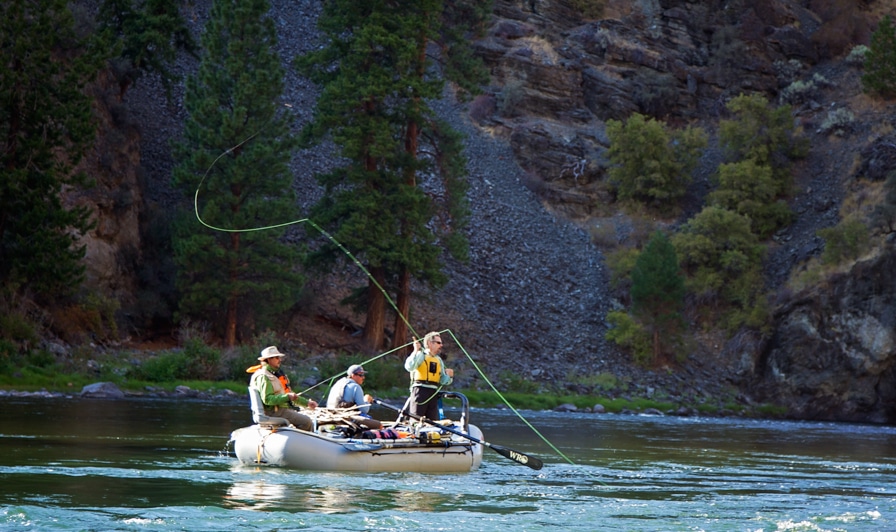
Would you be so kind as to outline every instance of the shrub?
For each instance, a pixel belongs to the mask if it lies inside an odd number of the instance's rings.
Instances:
[[[774,192],[777,187],[770,167],[758,164],[752,159],[747,159],[740,162],[720,165],[718,172],[719,188],[708,195],[708,203],[740,214],[749,218],[752,232],[763,238],[770,236],[775,230],[790,223],[793,213],[784,201],[775,201]]]
[[[171,351],[162,353],[146,360],[138,366],[134,366],[128,370],[127,376],[131,379],[153,382],[169,382],[187,378],[186,372],[187,362],[187,357],[183,352],[177,351]]]
[[[0,337],[14,345],[35,346],[39,341],[39,337],[35,326],[28,320],[26,316],[16,311],[0,313]]]
[[[610,279],[610,286],[615,290],[623,290],[628,295],[631,278],[631,272],[634,268],[639,253],[638,249],[625,247],[605,254],[605,260],[611,274]]]
[[[794,160],[805,157],[808,152],[808,142],[796,128],[789,105],[772,107],[762,95],[741,95],[728,102],[727,107],[736,117],[732,120],[723,120],[720,124],[720,141],[727,153],[729,161],[740,161],[752,158],[756,164],[770,167],[773,173],[774,185],[772,197],[788,194],[792,179],[791,170]]]
[[[506,117],[512,117],[516,115],[518,111],[518,107],[525,97],[524,82],[517,79],[512,79],[505,84],[498,96],[497,108],[500,115]]]
[[[867,55],[870,49],[864,45],[858,45],[853,48],[850,52],[845,59],[846,64],[858,67],[863,66]]]
[[[852,131],[855,123],[855,115],[847,108],[841,107],[830,111],[819,129],[819,132],[827,134],[832,132],[838,136],[842,136]]]
[[[683,269],[687,276],[686,286],[700,304],[711,311],[706,315],[731,331],[737,322],[743,323],[745,318],[741,311],[755,305],[762,289],[761,264],[765,249],[752,231],[749,218],[735,212],[715,206],[708,206],[686,223],[672,239]],[[734,321],[728,318],[732,312],[738,316]]]
[[[842,220],[837,226],[817,231],[817,235],[825,240],[825,247],[822,257],[822,263],[829,265],[839,264],[851,260],[855,260],[868,250],[870,243],[870,236],[868,228],[862,221],[854,218]]]
[[[496,105],[495,98],[490,95],[480,94],[473,99],[469,105],[469,116],[476,122],[480,124],[489,120],[496,109]]]
[[[676,203],[685,193],[702,150],[707,145],[707,136],[701,128],[690,128],[680,131],[669,131],[663,122],[635,113],[625,123],[611,119],[607,123],[607,134],[611,143],[607,155],[613,165],[608,171],[610,180],[616,187],[620,199],[636,201],[664,213],[672,213],[677,207]]]
[[[803,63],[795,59],[791,59],[787,61],[779,60],[774,62],[773,66],[780,85],[787,85],[792,83],[797,77],[804,67]]]
[[[811,80],[807,82],[800,80],[793,82],[782,90],[779,95],[780,102],[788,104],[798,104],[806,102],[812,99],[817,95],[818,89],[815,83]]]
[[[606,4],[606,0],[570,0],[571,7],[577,11],[581,15],[583,19],[589,20],[596,20],[602,18],[603,16]]]
[[[186,362],[185,374],[181,378],[191,379],[214,380],[220,379],[220,365],[221,353],[218,349],[208,345],[200,338],[193,338],[188,340],[183,350]]]
[[[641,365],[649,365],[653,360],[653,352],[650,334],[629,314],[623,311],[612,311],[606,315],[611,328],[606,333],[605,338],[630,351],[635,362]]]

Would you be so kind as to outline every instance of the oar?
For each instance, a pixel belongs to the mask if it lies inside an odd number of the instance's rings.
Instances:
[[[525,465],[535,470],[540,470],[543,466],[543,462],[536,457],[478,439],[465,433],[411,413],[406,410],[399,409],[378,399],[374,399],[374,403],[408,416],[419,421],[444,430],[489,448],[497,452],[503,456],[520,464]]]

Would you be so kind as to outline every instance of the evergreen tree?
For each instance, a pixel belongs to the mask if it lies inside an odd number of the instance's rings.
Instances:
[[[99,19],[101,29],[108,29],[118,38],[120,46],[120,57],[114,63],[114,70],[119,81],[121,98],[123,98],[127,89],[145,73],[158,73],[170,98],[171,83],[177,78],[170,69],[179,50],[184,50],[192,54],[196,53],[196,45],[180,12],[177,0],[104,0],[100,8]]]
[[[203,54],[197,74],[187,79],[186,108],[190,115],[185,125],[185,142],[177,147],[179,164],[174,173],[175,182],[191,198],[202,183],[197,205],[201,218],[212,226],[234,230],[252,229],[295,220],[297,216],[287,165],[295,142],[278,101],[283,89],[283,69],[276,50],[276,35],[267,0],[215,0],[202,40]],[[194,221],[179,229],[174,245],[181,314],[218,323],[227,346],[234,345],[243,333],[254,326],[260,327],[296,303],[303,279],[294,267],[299,253],[281,240],[283,229],[227,232],[211,230]]]
[[[684,277],[680,271],[678,258],[674,247],[663,232],[657,231],[651,238],[644,250],[639,254],[631,275],[631,287],[632,311],[650,333],[652,338],[654,360],[658,359],[677,339],[682,322],[681,310],[685,293]]]
[[[327,36],[327,44],[318,51],[297,59],[297,66],[323,88],[313,120],[307,130],[307,139],[316,140],[328,135],[339,146],[346,165],[318,178],[326,190],[325,196],[312,210],[312,217],[364,263],[371,276],[363,299],[367,309],[363,341],[369,351],[383,347],[385,320],[385,296],[379,288],[396,287],[398,313],[392,345],[404,344],[406,322],[410,309],[410,282],[413,277],[437,288],[445,282],[441,259],[443,248],[459,258],[465,258],[466,244],[461,232],[467,219],[465,167],[458,135],[436,117],[427,102],[441,97],[444,81],[432,71],[432,58],[426,53],[431,43],[438,47],[442,75],[465,74],[460,86],[473,87],[476,80],[469,77],[483,70],[458,67],[472,58],[463,54],[459,19],[469,26],[477,14],[484,15],[481,1],[451,3],[435,0],[360,3],[347,0],[327,2],[318,24]],[[333,250],[326,245],[313,260]]]
[[[82,281],[84,249],[77,241],[91,226],[88,209],[64,205],[60,194],[67,188],[75,190],[89,185],[86,176],[73,170],[91,145],[95,133],[90,98],[82,91],[103,63],[106,44],[96,40],[85,41],[75,34],[73,17],[64,0],[37,0],[28,2],[15,1],[0,3],[0,120],[0,173],[0,282],[8,289],[28,289],[36,293],[56,297],[72,292]]]
[[[862,84],[865,92],[876,93],[888,98],[896,95],[896,30],[890,15],[885,15],[871,38],[871,44],[865,58],[864,64],[865,72],[862,78]]]

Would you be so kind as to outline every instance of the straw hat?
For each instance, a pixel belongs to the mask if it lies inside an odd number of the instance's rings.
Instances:
[[[261,351],[261,355],[257,360],[263,361],[269,358],[282,357],[286,356],[278,350],[276,346],[271,346],[266,348]]]

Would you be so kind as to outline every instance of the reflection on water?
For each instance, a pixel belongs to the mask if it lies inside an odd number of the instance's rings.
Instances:
[[[227,507],[248,510],[262,510],[280,507],[287,496],[287,485],[268,483],[262,480],[237,482],[228,488],[224,501]]]
[[[199,402],[0,399],[0,486],[0,529],[149,530],[294,530],[556,530],[728,530],[771,531],[794,530],[896,530],[896,428],[840,424],[542,413],[527,413],[527,418],[573,462],[551,453],[549,447],[508,412],[474,411],[474,421],[484,430],[487,441],[541,457],[547,463],[542,471],[532,471],[488,450],[480,470],[461,474],[385,473],[321,473],[241,465],[223,450],[230,431],[248,422],[245,404],[225,405]]]

